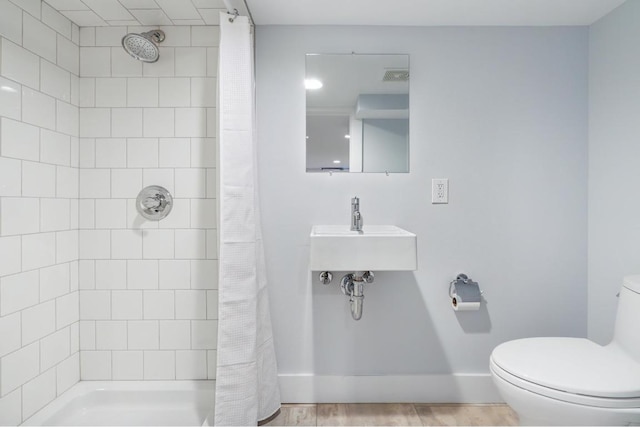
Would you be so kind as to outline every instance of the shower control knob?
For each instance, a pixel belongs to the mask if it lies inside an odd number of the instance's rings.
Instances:
[[[331,272],[327,271],[324,271],[319,274],[319,280],[323,285],[327,285],[331,283],[332,279],[333,276]]]
[[[147,209],[154,210],[158,211],[157,210],[161,205],[161,201],[163,198],[163,196],[157,193],[155,197],[148,197],[142,202]]]
[[[365,282],[369,284],[374,282],[374,276],[373,272],[369,271],[368,271],[364,273],[362,277],[364,281]]]
[[[160,186],[149,186],[141,190],[136,200],[136,207],[141,216],[149,220],[158,221],[166,217],[171,212],[173,204],[173,199],[168,190]]]

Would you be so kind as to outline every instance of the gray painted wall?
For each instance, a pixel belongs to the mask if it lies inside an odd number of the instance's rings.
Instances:
[[[640,84],[640,51],[637,44],[640,39],[640,1],[629,1],[590,27],[589,101],[589,284],[588,325],[589,337],[601,343],[611,340],[617,304],[616,294],[621,286],[623,275],[640,274],[640,259],[638,247],[640,240],[640,202],[637,196],[640,189]]]
[[[586,336],[587,312],[587,183],[588,29],[573,28],[257,27],[257,88],[261,198],[268,272],[279,372],[348,375],[381,374],[488,373],[488,356],[494,346],[506,340],[539,335]],[[304,54],[309,52],[350,53],[407,53],[411,55],[411,172],[407,174],[305,174],[305,129]],[[346,300],[335,283],[324,288],[308,270],[309,232],[313,224],[348,224],[349,199],[358,194],[365,224],[394,224],[418,234],[418,270],[414,272],[379,272],[375,283],[366,287],[363,320],[352,321]],[[479,312],[454,313],[449,304],[447,285],[457,272],[465,272],[479,282],[487,300]],[[450,179],[449,205],[431,205],[431,178]]]

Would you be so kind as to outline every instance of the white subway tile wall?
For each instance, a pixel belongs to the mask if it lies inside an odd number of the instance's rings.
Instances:
[[[146,31],[148,27],[130,26],[90,27],[135,19],[122,15],[123,8],[103,8],[100,1],[85,1],[93,10],[63,10],[61,1],[0,0],[0,249],[0,425],[19,424],[80,380],[215,379],[217,328],[217,237],[215,207],[216,78],[219,34],[216,9],[199,9],[207,26],[162,26],[167,35],[157,64],[143,64],[134,60],[121,49],[120,40],[125,33]],[[174,194],[173,213],[161,222],[146,221],[135,210],[135,199],[142,186],[163,185]],[[189,10],[172,9],[172,2],[166,2],[167,24],[190,23]]]
[[[49,6],[38,1],[13,1],[1,0],[0,6],[0,306],[0,425],[18,425],[77,382],[80,376],[79,339],[78,256],[79,78],[79,52],[78,27]]]
[[[142,32],[149,28],[116,26],[80,29],[80,126],[79,249],[81,378],[121,380],[215,379],[215,352],[217,340],[217,272],[215,117],[218,27],[175,26],[162,28],[166,34],[157,63],[144,64],[129,57],[121,47],[121,37],[128,32]],[[175,198],[171,215],[159,222],[146,221],[135,209],[135,199],[140,189],[149,185],[165,186]]]

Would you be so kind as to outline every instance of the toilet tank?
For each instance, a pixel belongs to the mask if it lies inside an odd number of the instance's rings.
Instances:
[[[640,362],[640,335],[639,331],[640,319],[640,275],[626,276],[623,281],[623,285],[619,297],[617,314],[615,326],[613,342],[621,347],[629,353],[636,361]]]

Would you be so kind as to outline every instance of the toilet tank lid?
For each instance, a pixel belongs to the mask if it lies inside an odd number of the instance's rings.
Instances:
[[[623,280],[623,286],[628,289],[637,293],[640,293],[640,275],[628,275],[630,276],[625,276]]]

